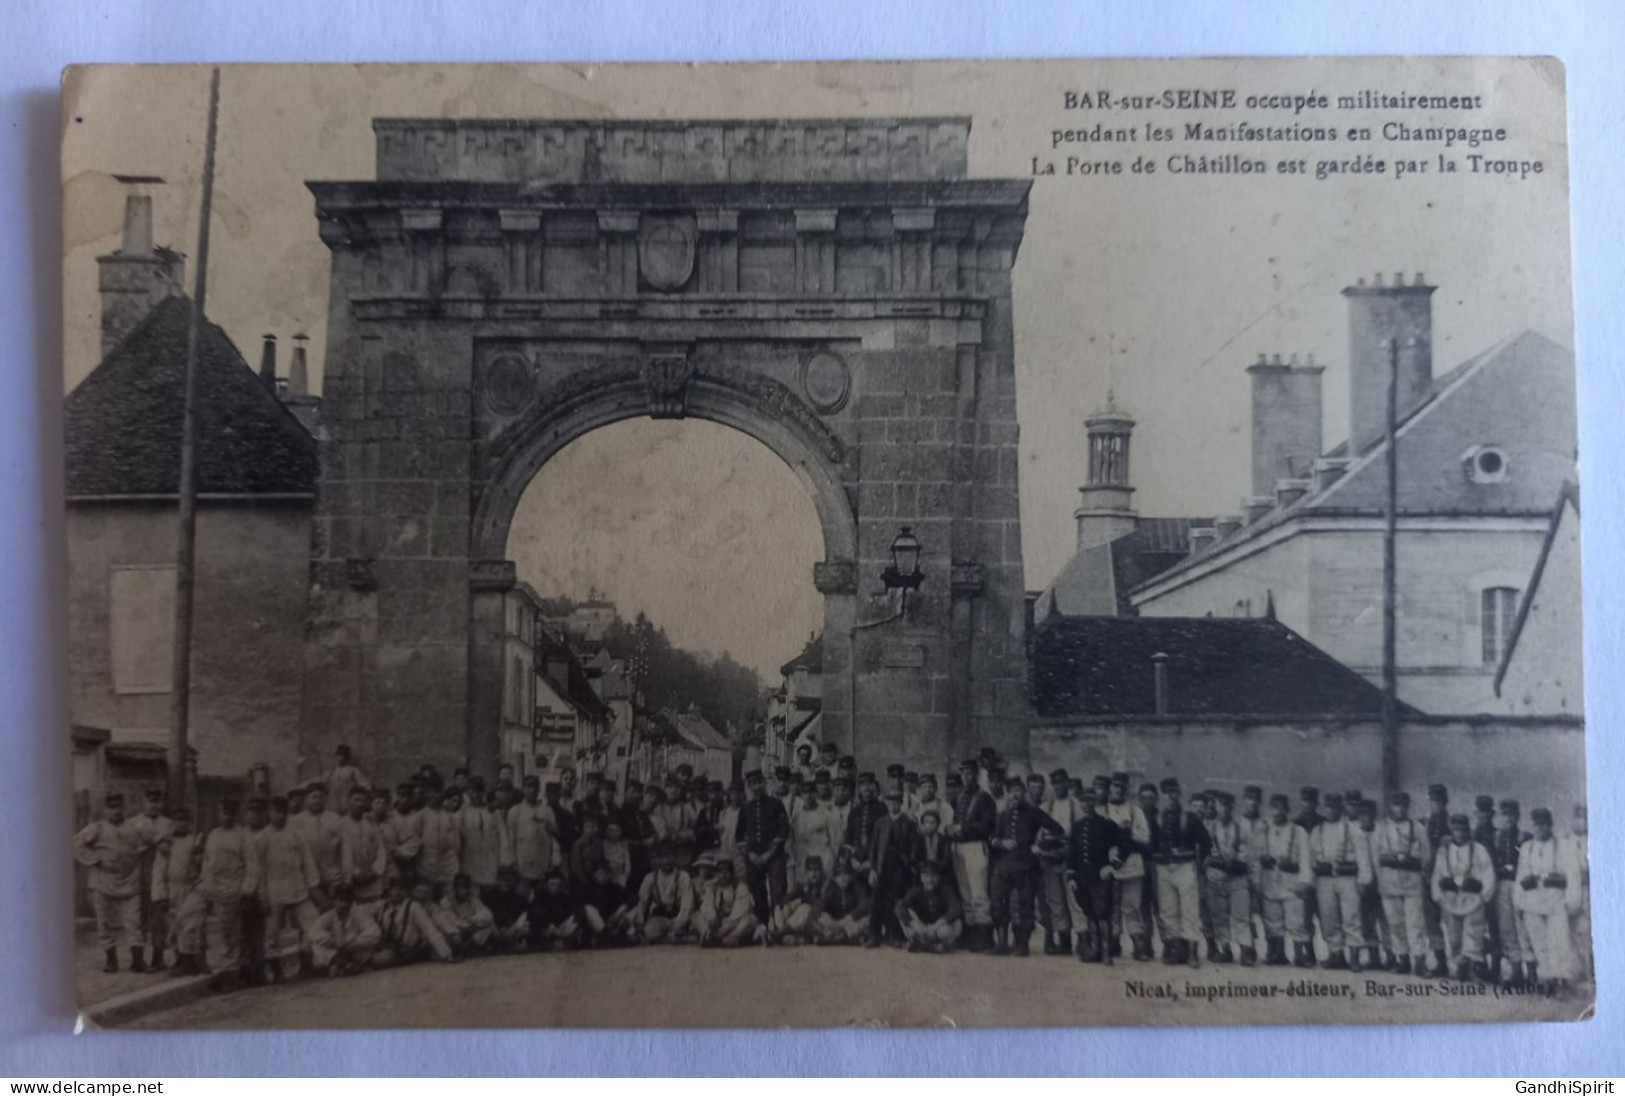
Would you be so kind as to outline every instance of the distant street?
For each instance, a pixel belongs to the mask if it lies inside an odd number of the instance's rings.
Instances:
[[[999,958],[957,954],[945,957],[848,948],[750,949],[727,953],[684,948],[644,948],[633,951],[520,955],[446,965],[426,964],[333,981],[311,981],[208,998],[130,1024],[149,1029],[362,1028],[956,1026],[1178,1025],[1249,1022],[1301,1023],[1309,1016],[1323,1023],[1537,1021],[1572,1017],[1581,1004],[1523,997],[1463,996],[1460,984],[1391,975],[1207,966],[1198,971],[1152,963],[1121,963],[1109,969],[1059,957]]]

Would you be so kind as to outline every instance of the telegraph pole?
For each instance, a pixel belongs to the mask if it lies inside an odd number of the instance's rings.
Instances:
[[[179,509],[172,689],[171,728],[168,755],[169,802],[172,808],[187,804],[191,797],[187,773],[191,688],[191,664],[194,605],[197,490],[196,447],[196,394],[199,348],[205,308],[218,115],[220,71],[217,65],[211,73],[205,141],[200,218],[192,306],[189,319],[183,390],[183,420],[178,491]]]
[[[1397,699],[1396,552],[1397,515],[1397,430],[1399,342],[1397,336],[1388,340],[1389,370],[1386,405],[1386,486],[1383,543],[1382,723],[1382,782],[1385,795],[1397,789],[1400,781],[1398,703]]]

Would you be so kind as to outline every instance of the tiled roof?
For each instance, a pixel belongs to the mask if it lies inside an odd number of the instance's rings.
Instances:
[[[698,748],[705,751],[716,750],[732,753],[732,744],[702,716],[696,713],[674,713],[671,718],[678,733]]]
[[[1034,611],[1038,620],[1054,613],[1073,615],[1130,615],[1135,611],[1127,594],[1137,585],[1181,563],[1189,554],[1189,530],[1194,526],[1212,525],[1211,518],[1189,517],[1139,518],[1136,530],[1105,544],[1079,550],[1040,597]]]
[[[1271,619],[1079,616],[1057,616],[1039,624],[1033,644],[1032,689],[1034,708],[1044,718],[1114,715],[1141,716],[1156,714],[1153,654],[1167,654],[1168,715],[1340,715],[1372,718],[1381,714],[1382,694],[1376,686],[1283,625]]]
[[[823,647],[821,635],[816,635],[809,640],[801,653],[781,667],[781,674],[787,677],[798,670],[805,670],[812,674],[822,674]]]
[[[178,494],[185,368],[191,303],[188,297],[171,297],[160,303],[67,398],[65,411],[67,491],[70,497]],[[200,494],[311,494],[315,488],[318,466],[316,441],[255,374],[221,328],[206,322],[200,332],[197,368],[197,488]]]

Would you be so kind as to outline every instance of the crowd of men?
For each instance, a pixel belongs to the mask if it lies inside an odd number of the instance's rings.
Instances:
[[[1064,770],[1026,775],[986,748],[938,781],[892,764],[878,780],[830,744],[798,747],[797,763],[726,786],[680,766],[657,784],[561,772],[548,784],[503,765],[490,782],[459,769],[447,781],[430,765],[394,792],[371,787],[344,746],[325,778],[277,797],[219,804],[213,826],[200,833],[185,809],[166,811],[162,792],[148,792],[144,812],[127,819],[121,795],[107,796],[105,816],[77,834],[75,856],[86,868],[107,970],[117,971],[123,946],[133,971],[157,970],[233,972],[252,982],[500,952],[682,943],[710,947],[851,945],[1025,956],[1039,926],[1045,954],[1107,964],[1122,956],[1165,964],[1256,964],[1490,980],[1516,991],[1561,994],[1591,974],[1590,904],[1585,807],[1561,835],[1544,807],[1523,818],[1518,801],[1477,795],[1471,815],[1451,812],[1447,788],[1430,785],[1428,813],[1415,819],[1404,791],[1379,802],[1357,791],[1266,795],[1259,786],[1184,794],[1177,778],[1135,785],[1124,772],[1078,780]]]

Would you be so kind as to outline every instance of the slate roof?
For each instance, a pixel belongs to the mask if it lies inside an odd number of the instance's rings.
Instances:
[[[1035,617],[1041,620],[1054,613],[1073,615],[1132,615],[1135,611],[1128,595],[1131,589],[1182,562],[1189,554],[1189,532],[1192,527],[1213,525],[1213,519],[1196,517],[1139,518],[1136,530],[1105,544],[1078,550],[1035,605]]]
[[[732,744],[702,716],[696,713],[683,712],[667,714],[678,734],[697,748],[703,751],[720,751],[732,754]]]
[[[805,670],[811,674],[822,674],[823,643],[821,635],[814,635],[807,643],[801,653],[781,667],[781,674],[788,677],[798,670]]]
[[[67,397],[65,413],[67,490],[69,497],[102,496],[177,495],[183,414],[183,390],[191,300],[179,295],[162,301]],[[200,494],[312,494],[318,471],[317,442],[257,376],[222,329],[207,322],[200,332],[197,378],[197,487]]]
[[[1399,511],[1402,515],[1529,515],[1549,513],[1552,496],[1574,475],[1577,433],[1573,353],[1538,333],[1527,330],[1471,358],[1435,378],[1429,396],[1398,425]],[[1351,460],[1345,473],[1322,491],[1310,493],[1284,509],[1277,509],[1164,572],[1141,580],[1134,592],[1227,553],[1270,530],[1304,516],[1380,515],[1386,503],[1386,441],[1384,437]],[[1501,483],[1470,483],[1462,471],[1462,456],[1474,445],[1493,445],[1505,452],[1509,474]],[[1347,442],[1329,450],[1328,456],[1348,458]]]
[[[555,692],[589,718],[608,719],[612,714],[608,706],[592,688],[587,670],[566,641],[541,627],[534,650],[534,660],[538,674],[552,685]],[[559,680],[551,670],[560,659],[564,662],[564,680]]]
[[[1087,716],[1146,716],[1156,714],[1153,654],[1167,653],[1168,714],[1177,716],[1224,715],[1290,716],[1327,715],[1373,718],[1381,714],[1382,694],[1376,686],[1280,623],[1271,619],[1083,616],[1056,616],[1038,625],[1033,644],[1031,696],[1038,716],[1053,719]]]

